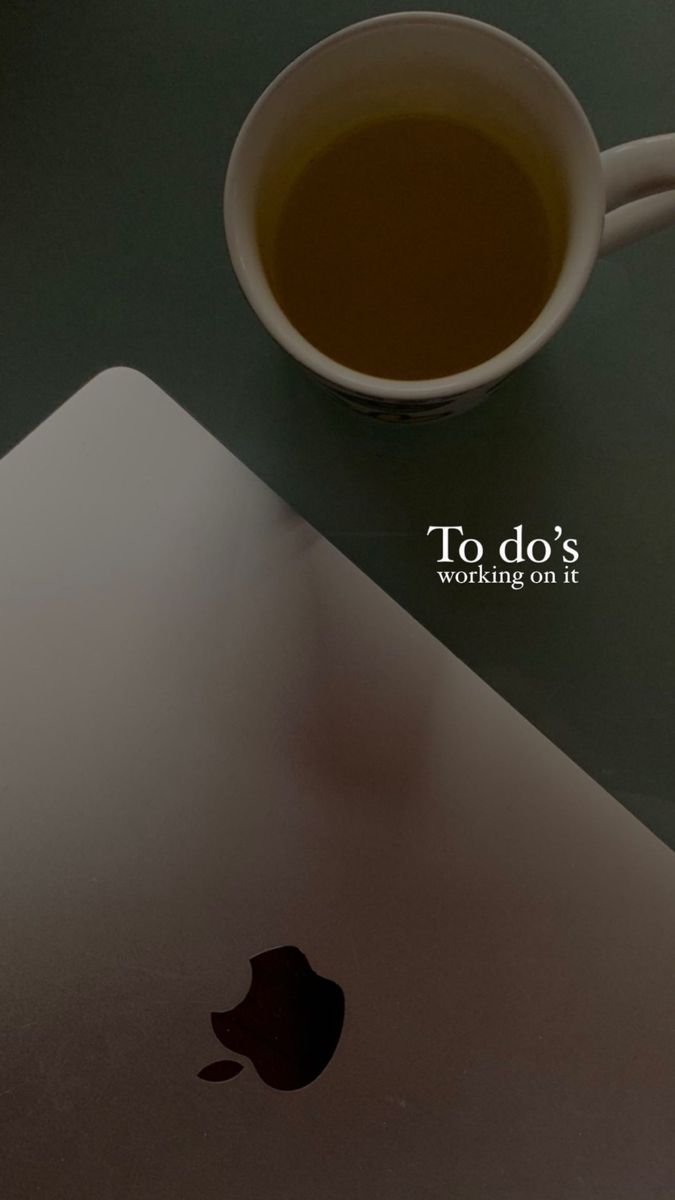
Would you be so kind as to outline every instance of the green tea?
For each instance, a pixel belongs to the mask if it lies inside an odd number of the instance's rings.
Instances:
[[[320,150],[302,168],[280,203],[265,265],[274,294],[290,321],[311,344],[343,365],[377,376],[403,380],[434,378],[465,370],[494,356],[527,329],[548,299],[560,268],[563,240],[553,224],[539,184],[504,145],[477,129],[442,116],[414,115],[382,119],[348,129]]]

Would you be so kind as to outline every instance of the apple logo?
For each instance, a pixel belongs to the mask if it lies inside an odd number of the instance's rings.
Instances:
[[[338,985],[314,972],[304,954],[294,946],[283,946],[266,951],[250,959],[252,979],[249,991],[239,1005],[227,1012],[211,1014],[212,1027],[219,1041],[229,1050],[249,1059],[264,1082],[277,1090],[293,1090],[307,1086],[319,1076],[331,1060],[341,1035],[345,1007],[344,994]],[[230,1060],[220,1060],[199,1071],[199,1078],[212,1082],[222,1082],[236,1077],[243,1069],[243,1064]]]

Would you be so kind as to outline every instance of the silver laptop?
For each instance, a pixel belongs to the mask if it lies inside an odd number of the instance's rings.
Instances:
[[[115,369],[91,382],[0,464],[0,759],[2,972],[1,1195],[7,1200],[586,1200],[672,1200],[675,1192],[675,866],[672,853],[283,503],[152,383],[131,370]]]

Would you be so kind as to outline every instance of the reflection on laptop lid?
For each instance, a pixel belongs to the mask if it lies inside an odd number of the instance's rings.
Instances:
[[[672,853],[284,504],[153,384],[131,370],[115,369],[93,380],[0,465],[0,698],[3,1071],[1,1089],[4,1197],[59,1200],[260,1200],[419,1200],[662,1200],[675,1194],[675,874]]]

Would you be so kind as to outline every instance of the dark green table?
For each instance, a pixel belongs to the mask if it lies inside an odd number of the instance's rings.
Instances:
[[[239,295],[225,256],[220,198],[226,161],[238,125],[260,90],[291,57],[340,25],[403,5],[314,0],[163,0],[69,0],[68,4],[6,0],[0,19],[4,85],[1,111],[3,348],[0,365],[0,450],[7,450],[94,373],[119,362],[139,368],[166,389],[254,470],[648,825],[675,846],[675,640],[673,635],[675,402],[675,233],[669,231],[600,263],[574,316],[549,348],[480,409],[445,423],[416,429],[381,426],[354,415],[314,387],[267,339]],[[456,5],[456,10],[502,25],[537,48],[561,71],[585,106],[602,146],[675,128],[675,6],[671,0],[487,0]],[[428,524],[458,524],[491,544],[522,520],[533,536],[560,524],[581,543],[581,582],[577,587],[449,588],[439,584]]]

